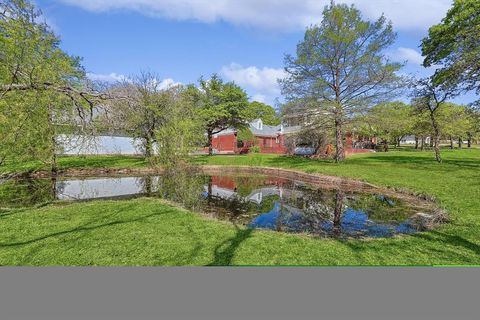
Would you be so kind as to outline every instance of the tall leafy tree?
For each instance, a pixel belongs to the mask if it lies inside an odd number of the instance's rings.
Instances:
[[[56,137],[59,132],[85,129],[93,114],[95,100],[103,98],[103,94],[93,90],[86,80],[79,58],[68,55],[61,49],[59,39],[45,23],[41,22],[41,14],[29,1],[23,0],[0,1],[0,127],[0,159],[10,158],[19,160],[30,159],[41,160],[51,164],[52,172],[56,171],[56,154],[61,146]]]
[[[395,42],[396,35],[393,31],[391,23],[383,16],[374,22],[370,22],[363,19],[359,10],[354,7],[343,4],[332,3],[324,8],[322,23],[308,28],[303,39],[297,46],[296,57],[287,55],[285,59],[285,69],[288,75],[286,79],[281,81],[282,89],[288,100],[304,101],[298,103],[299,113],[318,119],[327,120],[335,128],[336,160],[341,161],[345,158],[344,141],[344,126],[357,112],[388,99],[402,86],[401,78],[395,73],[401,68],[401,64],[390,62],[386,57],[383,51]]]
[[[402,137],[413,132],[413,119],[412,115],[413,109],[410,105],[398,101],[379,104],[373,107],[372,107],[364,117],[360,117],[357,122],[363,127],[363,132],[369,135],[378,137],[383,144],[385,151],[388,151],[389,144],[398,142]]]
[[[438,118],[442,133],[444,137],[450,139],[451,149],[453,149],[455,140],[458,142],[458,147],[461,148],[464,139],[467,138],[469,128],[471,127],[471,119],[467,113],[467,108],[463,105],[459,105],[452,103],[447,103],[441,111]]]
[[[197,98],[198,112],[204,126],[207,135],[209,150],[209,155],[213,155],[213,148],[212,143],[213,135],[221,132],[229,128],[241,128],[245,126],[248,120],[247,112],[248,104],[248,97],[245,91],[233,82],[225,82],[215,74],[210,79],[206,80],[202,78],[200,80],[200,88],[197,92]]]
[[[469,119],[470,124],[467,130],[467,143],[469,148],[470,148],[472,144],[472,140],[480,140],[480,110],[479,110],[471,106],[466,109],[466,113]]]
[[[254,101],[249,103],[248,107],[246,111],[246,117],[251,120],[258,119],[262,119],[263,123],[267,125],[271,125],[275,126],[280,124],[281,122],[280,118],[273,107],[264,103]]]
[[[442,127],[438,117],[448,105],[447,100],[456,94],[455,88],[450,86],[444,85],[439,86],[434,84],[433,76],[432,78],[419,79],[413,92],[414,98],[413,104],[419,113],[426,112],[429,116],[433,132],[432,136],[435,155],[437,162],[442,162],[440,151],[440,141],[442,134]]]
[[[167,88],[162,87],[158,75],[152,72],[141,72],[139,74],[114,85],[109,90],[110,96],[115,97],[104,104],[101,116],[104,124],[104,128],[115,134],[121,133],[141,139],[144,155],[148,158],[154,157],[154,146],[156,142],[156,131],[163,126],[169,121],[170,113],[174,111],[182,88],[175,86]]]
[[[103,97],[101,93],[94,91],[85,80],[85,72],[80,63],[81,59],[67,54],[60,47],[60,40],[52,31],[47,24],[41,21],[41,12],[36,9],[33,4],[25,0],[0,1],[0,98],[11,92],[41,92],[50,91],[66,95],[78,109],[82,110],[85,104],[93,108],[94,97]]]
[[[191,94],[197,89],[192,85],[187,86],[177,86],[169,90],[171,97],[171,104],[166,113],[164,119],[162,126],[158,127],[155,132],[155,139],[158,145],[158,158],[161,164],[168,169],[181,168],[188,164],[187,157],[193,151],[204,144],[203,124],[196,109],[194,95]]]
[[[436,72],[434,78],[434,84],[448,83],[467,90],[474,90],[480,94],[480,1],[476,0],[455,0],[452,7],[448,12],[445,18],[438,24],[430,27],[428,36],[422,42],[422,52],[425,57],[424,66],[429,67],[433,65],[439,65],[440,67]]]

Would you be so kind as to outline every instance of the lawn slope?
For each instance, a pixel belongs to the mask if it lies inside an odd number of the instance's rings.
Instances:
[[[433,231],[388,239],[354,240],[313,239],[309,237],[250,230],[211,220],[155,199],[140,199],[125,201],[100,201],[68,204],[57,203],[34,209],[0,210],[0,265],[7,265],[480,265],[480,149],[443,151],[444,162],[438,165],[429,152],[403,151],[387,153],[376,153],[352,156],[344,163],[338,164],[328,161],[266,155],[199,157],[192,159],[196,164],[247,165],[290,168],[311,172],[357,178],[371,183],[419,192],[433,196],[449,213],[451,222]],[[105,167],[120,168],[145,166],[146,162],[140,158],[126,157],[95,157],[83,158],[69,157],[60,159],[61,168],[76,167]],[[32,168],[32,164],[25,164],[20,167],[12,165],[2,168],[3,172]]]

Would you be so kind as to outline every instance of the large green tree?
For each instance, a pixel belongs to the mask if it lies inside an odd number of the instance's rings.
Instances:
[[[246,117],[250,120],[258,119],[262,119],[264,124],[269,125],[275,126],[280,124],[281,120],[274,108],[271,106],[261,102],[254,101],[249,103],[248,107],[246,111]]]
[[[425,57],[424,66],[429,67],[433,65],[437,65],[441,67],[436,71],[434,78],[434,84],[445,84],[454,85],[467,90],[476,90],[477,94],[480,93],[480,1],[476,0],[455,0],[452,7],[448,12],[445,18],[438,24],[430,27],[428,36],[422,41],[422,52]]]
[[[448,105],[448,99],[456,94],[455,88],[446,84],[442,85],[435,85],[433,77],[422,79],[417,81],[413,94],[415,97],[412,104],[420,114],[424,112],[428,115],[431,124],[433,144],[435,155],[437,162],[441,162],[442,160],[440,150],[440,141],[442,134],[442,128],[440,120],[440,116]]]
[[[335,129],[336,155],[336,160],[341,161],[345,158],[344,141],[344,126],[354,115],[368,107],[389,99],[392,95],[402,84],[396,72],[401,68],[401,64],[389,62],[384,53],[385,49],[392,45],[396,37],[391,25],[384,16],[373,22],[364,20],[359,10],[354,7],[343,4],[332,3],[324,8],[322,22],[307,29],[304,39],[297,46],[296,57],[287,55],[285,59],[285,69],[287,73],[287,78],[281,81],[282,89],[288,100],[295,100],[298,104],[298,113],[311,117],[309,122],[313,122],[317,119],[328,119]]]
[[[233,82],[225,82],[215,74],[209,80],[200,78],[200,88],[197,92],[196,102],[198,107],[198,113],[204,125],[207,135],[209,150],[209,155],[213,155],[213,148],[212,143],[213,135],[221,132],[229,128],[241,128],[245,126],[248,120],[247,109],[249,105],[248,101],[248,97],[245,91]]]
[[[102,112],[103,123],[105,124],[105,128],[111,130],[113,134],[122,133],[141,139],[143,152],[147,158],[151,158],[154,154],[155,134],[157,129],[164,125],[167,121],[169,112],[173,109],[176,102],[177,91],[177,87],[163,88],[159,79],[158,75],[152,72],[141,72],[139,74],[114,85],[109,89],[110,95],[115,98],[104,104],[104,112]]]
[[[469,122],[470,124],[467,130],[467,143],[469,148],[470,148],[472,144],[472,140],[476,140],[476,141],[480,140],[480,110],[471,106],[466,109],[466,113],[470,121]]]
[[[444,137],[450,140],[450,146],[452,150],[454,147],[454,142],[457,141],[458,143],[458,147],[461,148],[464,139],[468,138],[468,132],[471,127],[471,119],[467,113],[467,108],[463,105],[459,105],[452,103],[447,103],[444,107],[439,114],[438,118],[442,133]]]
[[[371,136],[375,136],[380,139],[384,147],[384,151],[388,151],[388,145],[392,143],[397,144],[404,136],[412,133],[414,124],[412,115],[413,109],[410,105],[398,101],[379,104],[371,108],[365,116],[358,119],[358,122],[363,130],[360,132]]]
[[[61,147],[56,137],[59,132],[66,131],[71,132],[78,129],[85,129],[93,115],[94,102],[104,96],[89,86],[79,58],[68,55],[60,47],[60,40],[45,23],[41,22],[41,14],[29,1],[21,0],[0,1],[0,153],[0,160],[6,158],[21,160],[26,159],[35,159],[50,163],[53,172],[56,171],[56,154]]]

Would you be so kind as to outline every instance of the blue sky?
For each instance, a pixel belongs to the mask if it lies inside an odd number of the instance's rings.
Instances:
[[[83,63],[91,78],[112,81],[130,76],[142,70],[155,71],[166,85],[173,83],[195,83],[201,75],[208,76],[214,73],[220,74],[225,80],[234,81],[246,89],[251,99],[273,103],[276,97],[281,97],[276,80],[283,75],[283,58],[285,53],[294,53],[296,45],[302,38],[306,26],[320,21],[322,9],[328,0],[242,0],[36,0],[38,7],[43,11],[45,19],[62,39],[62,48],[71,54],[83,57]],[[382,12],[392,21],[399,38],[387,54],[393,59],[399,61],[408,61],[403,72],[423,76],[432,72],[421,67],[420,40],[425,36],[429,26],[440,21],[450,6],[451,0],[345,0],[336,2],[354,3],[367,19],[376,19]],[[457,100],[461,102],[473,101],[472,97],[466,96]]]

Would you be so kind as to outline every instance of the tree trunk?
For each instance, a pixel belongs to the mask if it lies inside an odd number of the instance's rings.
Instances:
[[[51,170],[52,176],[55,176],[58,172],[57,155],[56,150],[57,142],[55,139],[55,134],[56,133],[52,134],[51,140],[50,140],[52,144],[52,166],[50,170]]]
[[[58,200],[57,199],[57,178],[56,176],[52,176],[50,181],[51,181],[50,189],[51,195],[51,197],[52,201]]]
[[[153,181],[151,176],[146,176],[144,179],[144,191],[147,196],[152,196],[153,185]]]
[[[344,160],[345,160],[345,151],[343,141],[343,137],[342,122],[336,118],[335,122],[336,134],[336,154],[335,158],[336,162],[340,162]]]
[[[431,111],[430,114],[433,130],[434,128],[434,135],[433,144],[435,155],[436,161],[440,163],[442,162],[440,151],[440,130],[439,128],[436,120],[433,111]]]
[[[389,147],[388,140],[383,140],[383,146],[384,152],[388,152],[389,151]]]
[[[54,177],[58,172],[58,170],[57,157],[54,151],[52,157],[51,173]]]
[[[211,157],[213,154],[213,134],[211,130],[209,130],[207,131],[208,141],[208,145],[209,151],[208,149],[208,153]]]
[[[430,138],[430,148],[433,148],[434,147],[434,143],[436,134],[433,134]]]
[[[343,205],[344,195],[342,191],[337,191],[336,194],[335,203],[335,207],[333,223],[333,232],[334,236],[339,236],[341,233],[341,218],[343,211]]]
[[[419,140],[417,136],[415,138],[415,149],[418,150],[419,146]]]
[[[212,189],[213,179],[211,175],[208,179],[208,183],[207,192],[208,192],[207,199],[207,203],[210,205],[212,201]]]
[[[50,140],[51,144],[51,172],[52,176],[55,176],[58,172],[57,158],[56,151],[57,142],[56,139],[56,134],[55,127],[53,124],[53,116],[51,112],[49,112],[48,118],[50,129],[51,127],[51,136]]]
[[[421,141],[421,151],[424,151],[425,149],[425,137],[422,136]]]
[[[440,151],[440,136],[437,134],[435,134],[434,148],[436,161],[440,163],[442,162]]]
[[[145,137],[145,157],[148,158],[152,157],[152,140],[150,136],[150,135],[147,134]]]
[[[401,138],[400,136],[397,140],[397,147],[400,148],[401,146]]]
[[[454,137],[450,136],[450,149],[454,149],[454,145],[453,138]]]
[[[461,137],[458,139],[458,148],[461,149],[462,147],[462,145],[463,141]]]
[[[468,148],[471,148],[471,138],[469,137],[467,141],[467,144]]]

